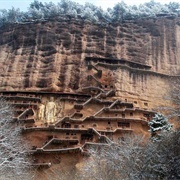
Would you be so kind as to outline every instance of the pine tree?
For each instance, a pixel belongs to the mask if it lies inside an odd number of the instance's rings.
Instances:
[[[172,124],[169,123],[167,118],[163,115],[159,113],[158,112],[148,124],[150,128],[151,135],[152,137],[156,136],[158,132],[163,131],[170,131],[172,128]]]

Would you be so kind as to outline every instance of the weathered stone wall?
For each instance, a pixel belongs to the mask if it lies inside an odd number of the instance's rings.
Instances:
[[[131,102],[136,101],[138,98],[137,104],[141,107],[147,108],[151,108],[158,105],[158,106],[163,105],[165,96],[167,96],[167,91],[169,88],[169,77],[156,74],[157,75],[146,72],[142,73],[143,72],[132,72],[128,70],[117,69],[116,74],[116,80],[115,85],[118,98],[119,97],[123,97],[123,99],[126,99]]]

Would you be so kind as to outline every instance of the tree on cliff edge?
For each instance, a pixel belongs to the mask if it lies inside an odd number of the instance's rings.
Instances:
[[[13,113],[12,108],[5,100],[1,99],[0,100],[0,175],[2,179],[17,179],[14,177],[18,176],[18,179],[25,177],[27,171],[26,170],[29,165],[30,165],[27,160],[26,147],[26,143],[23,139],[21,135],[21,130],[19,126],[14,121],[12,117],[13,117]]]

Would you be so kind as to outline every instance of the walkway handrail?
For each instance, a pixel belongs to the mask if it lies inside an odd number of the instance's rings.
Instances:
[[[119,102],[121,101],[117,99],[117,100],[112,103],[109,107],[109,109],[113,107],[117,102]]]
[[[53,142],[55,138],[53,138],[47,142],[43,147],[40,147],[43,149],[49,145],[49,143],[50,145],[52,141]]]
[[[104,111],[105,107],[102,108],[93,115],[93,116],[97,116],[98,115]]]
[[[88,75],[90,76],[99,84],[101,84],[101,82],[96,79],[93,75]]]

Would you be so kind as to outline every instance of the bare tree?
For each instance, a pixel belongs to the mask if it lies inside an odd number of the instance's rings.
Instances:
[[[95,179],[105,180],[109,180],[114,179],[112,180],[129,179],[137,179],[139,171],[142,167],[143,166],[142,149],[142,145],[144,140],[143,137],[137,137],[133,138],[129,136],[124,139],[123,139],[116,143],[109,144],[109,145],[96,148],[93,148],[89,149],[90,155],[89,159],[82,169],[82,174],[84,175],[85,179],[90,179],[97,180]]]
[[[24,178],[28,171],[28,168],[30,164],[28,161],[27,151],[27,147],[26,143],[21,135],[21,130],[17,123],[13,120],[13,113],[12,108],[5,100],[1,99],[0,100],[0,174],[2,179],[17,179],[14,177],[19,176],[18,180],[20,177]]]
[[[151,140],[145,142],[144,138],[136,136],[132,137],[127,137],[123,140],[117,143],[113,143],[108,146],[105,146],[100,148],[90,149],[91,156],[89,158],[87,162],[82,169],[82,174],[84,175],[84,179],[90,179],[97,180],[95,179],[109,180],[113,179],[114,180],[148,180],[161,179],[166,180],[171,179],[175,180],[180,178],[180,131],[178,130],[176,131],[172,131],[162,135],[161,141],[155,142],[149,141]]]
[[[163,132],[161,135],[161,141],[159,142],[155,142],[150,146],[148,146],[147,152],[153,151],[155,152],[150,158],[149,168],[149,172],[152,173],[155,178],[156,179],[160,179],[167,180],[171,179],[176,180],[180,179],[180,130],[174,130],[176,131],[165,132],[167,133]]]

